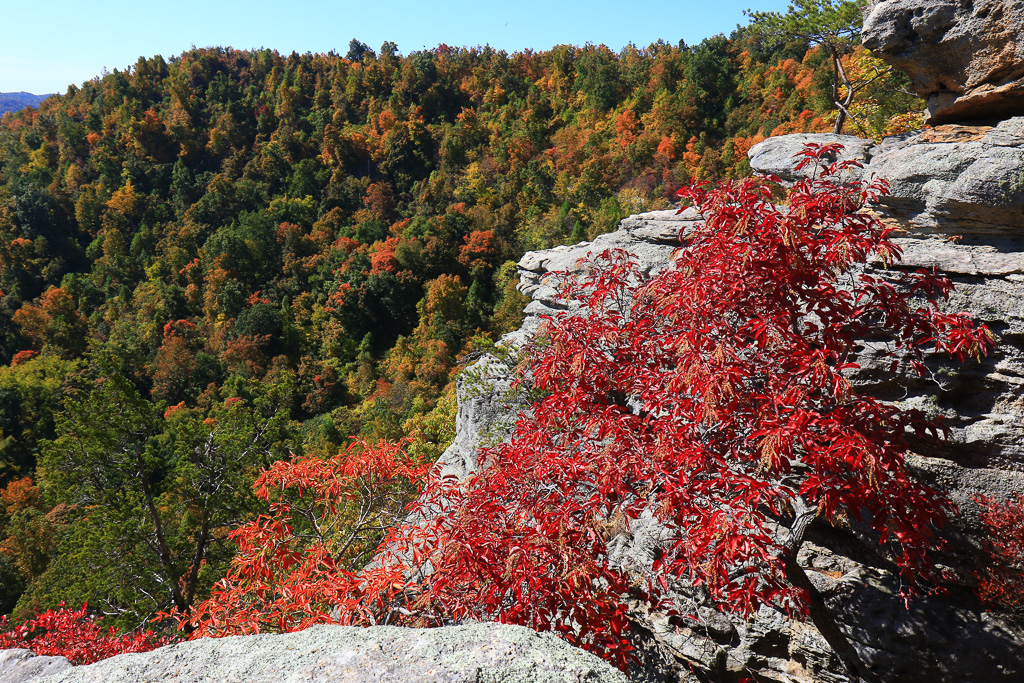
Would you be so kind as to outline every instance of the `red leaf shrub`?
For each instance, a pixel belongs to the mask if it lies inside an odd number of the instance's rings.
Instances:
[[[986,498],[979,499],[982,509],[981,519],[989,534],[987,539],[991,559],[981,571],[982,576],[979,585],[979,595],[988,604],[1017,611],[1024,611],[1024,494],[1020,494],[1005,501],[996,501]]]
[[[628,651],[626,605],[640,599],[658,605],[672,585],[698,586],[718,609],[747,615],[766,603],[805,613],[815,599],[813,587],[795,559],[808,524],[816,517],[841,526],[850,517],[869,526],[909,581],[927,569],[933,527],[944,522],[951,505],[942,495],[910,478],[905,463],[909,435],[944,435],[942,424],[858,392],[849,377],[860,342],[888,344],[894,361],[925,375],[925,352],[977,358],[991,347],[989,332],[965,314],[940,312],[938,304],[953,286],[948,280],[926,272],[909,273],[895,282],[857,268],[875,259],[890,264],[901,254],[883,225],[859,209],[886,189],[882,182],[840,184],[832,180],[854,163],[824,164],[836,147],[808,147],[803,163],[821,164],[818,176],[796,183],[785,207],[773,203],[769,185],[758,178],[717,185],[695,184],[680,191],[704,216],[666,270],[649,276],[622,251],[598,254],[582,277],[565,277],[562,294],[581,308],[549,319],[545,340],[529,353],[529,372],[544,397],[520,418],[511,440],[482,454],[488,465],[454,496],[448,490],[420,500],[425,508],[450,510],[436,518],[431,532],[442,539],[421,596],[450,619],[489,619],[551,630],[622,665]],[[643,516],[654,516],[663,527],[662,543],[650,567],[634,569],[610,561],[610,546],[625,541]]]
[[[925,353],[946,353],[960,360],[988,352],[991,335],[966,315],[938,310],[953,284],[931,273],[909,273],[894,282],[861,267],[872,261],[895,262],[901,254],[885,227],[860,209],[885,189],[884,183],[834,183],[853,162],[824,165],[836,146],[811,146],[803,162],[823,165],[817,177],[800,181],[791,190],[787,207],[773,204],[770,184],[754,178],[711,188],[699,183],[680,191],[704,216],[666,270],[649,275],[621,251],[599,253],[581,277],[565,276],[561,293],[580,307],[549,319],[544,337],[526,354],[530,381],[542,397],[518,421],[510,441],[480,453],[483,469],[463,484],[432,478],[412,509],[420,523],[397,528],[385,539],[383,561],[362,572],[343,571],[318,537],[301,538],[292,526],[293,503],[239,532],[240,558],[226,584],[193,619],[202,634],[238,626],[288,628],[330,618],[329,606],[343,623],[447,623],[469,619],[492,620],[554,632],[625,667],[630,652],[627,612],[636,601],[671,610],[670,589],[692,586],[719,609],[746,615],[769,603],[812,617],[854,674],[859,666],[829,629],[815,590],[795,558],[810,522],[817,518],[839,525],[853,517],[869,527],[909,582],[927,570],[933,527],[944,522],[951,505],[942,495],[910,478],[905,463],[909,435],[944,435],[941,423],[859,393],[848,377],[863,340],[889,347],[895,369],[902,364],[925,375]],[[277,468],[275,485],[309,488],[315,519],[326,519],[331,498],[352,496],[349,482],[332,491],[296,463]],[[660,546],[647,567],[612,561],[614,547],[627,541],[642,517],[655,518],[662,529]],[[384,477],[408,475],[396,453],[380,470],[356,460],[344,483],[364,467]]]
[[[118,635],[113,628],[103,630],[87,612],[85,604],[81,609],[75,610],[68,608],[50,609],[19,625],[11,628],[6,616],[0,617],[0,649],[17,648],[29,649],[38,655],[66,657],[73,665],[88,664],[120,654],[149,651],[172,642],[171,637],[158,637],[150,630]]]

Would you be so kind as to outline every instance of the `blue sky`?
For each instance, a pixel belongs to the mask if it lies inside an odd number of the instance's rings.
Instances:
[[[643,47],[660,38],[674,43],[683,38],[690,45],[717,33],[727,34],[744,21],[743,9],[785,10],[787,0],[729,0],[658,2],[644,0],[590,1],[526,0],[497,3],[486,0],[453,0],[443,3],[323,1],[315,0],[224,2],[220,0],[180,0],[160,3],[135,0],[38,0],[32,3],[5,0],[0,8],[3,38],[0,42],[0,91],[64,92],[69,84],[79,84],[107,70],[122,69],[135,63],[139,56],[175,55],[195,46],[268,47],[284,52],[347,52],[349,41],[355,37],[376,50],[386,40],[394,41],[402,54],[446,43],[453,46],[489,45],[512,52],[526,48],[545,50],[556,44],[604,43],[616,51],[631,42]]]

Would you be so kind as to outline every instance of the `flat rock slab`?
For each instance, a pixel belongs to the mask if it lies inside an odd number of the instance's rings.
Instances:
[[[518,626],[487,623],[434,629],[413,629],[394,627],[363,628],[319,625],[298,633],[203,639],[164,647],[147,653],[121,655],[86,666],[72,667],[57,674],[22,680],[34,683],[141,683],[172,681],[183,683],[395,683],[411,681],[457,683],[626,683],[626,676],[598,657],[571,646],[550,633],[543,634]]]

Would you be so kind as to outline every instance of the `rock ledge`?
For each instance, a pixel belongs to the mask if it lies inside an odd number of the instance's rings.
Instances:
[[[541,634],[522,627],[489,623],[482,623],[434,629],[414,629],[394,627],[363,628],[319,625],[298,633],[202,639],[161,648],[147,653],[121,655],[87,666],[71,667],[47,676],[45,669],[21,678],[2,678],[7,683],[144,683],[167,680],[182,683],[364,683],[397,683],[410,681],[457,683],[625,683],[628,678],[598,657],[573,647],[551,634]],[[0,652],[0,664],[9,653],[25,653],[21,650]],[[63,659],[29,657],[24,664],[43,659]]]

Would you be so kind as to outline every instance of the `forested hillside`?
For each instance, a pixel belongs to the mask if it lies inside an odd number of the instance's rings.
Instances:
[[[0,116],[8,112],[17,111],[23,108],[31,106],[38,106],[40,102],[51,96],[50,94],[40,95],[20,91],[18,92],[6,92],[0,93]]]
[[[832,67],[823,53],[798,42],[770,48],[741,32],[691,46],[661,43],[615,51],[593,45],[509,54],[487,48],[438,48],[401,56],[390,42],[376,52],[354,40],[347,56],[199,48],[176,57],[145,59],[2,119],[0,137],[0,614],[86,602],[120,626],[135,626],[160,609],[187,607],[206,595],[232,555],[227,530],[261,511],[250,487],[261,468],[292,453],[330,455],[356,437],[412,439],[411,452],[427,461],[450,440],[455,404],[451,382],[460,357],[518,326],[524,301],[515,289],[515,261],[525,251],[594,237],[631,213],[661,207],[688,180],[743,176],[749,147],[773,133],[830,130]],[[917,105],[887,76],[874,81],[859,101],[858,120],[877,135]],[[868,74],[876,66],[861,50],[848,59],[849,70]]]

